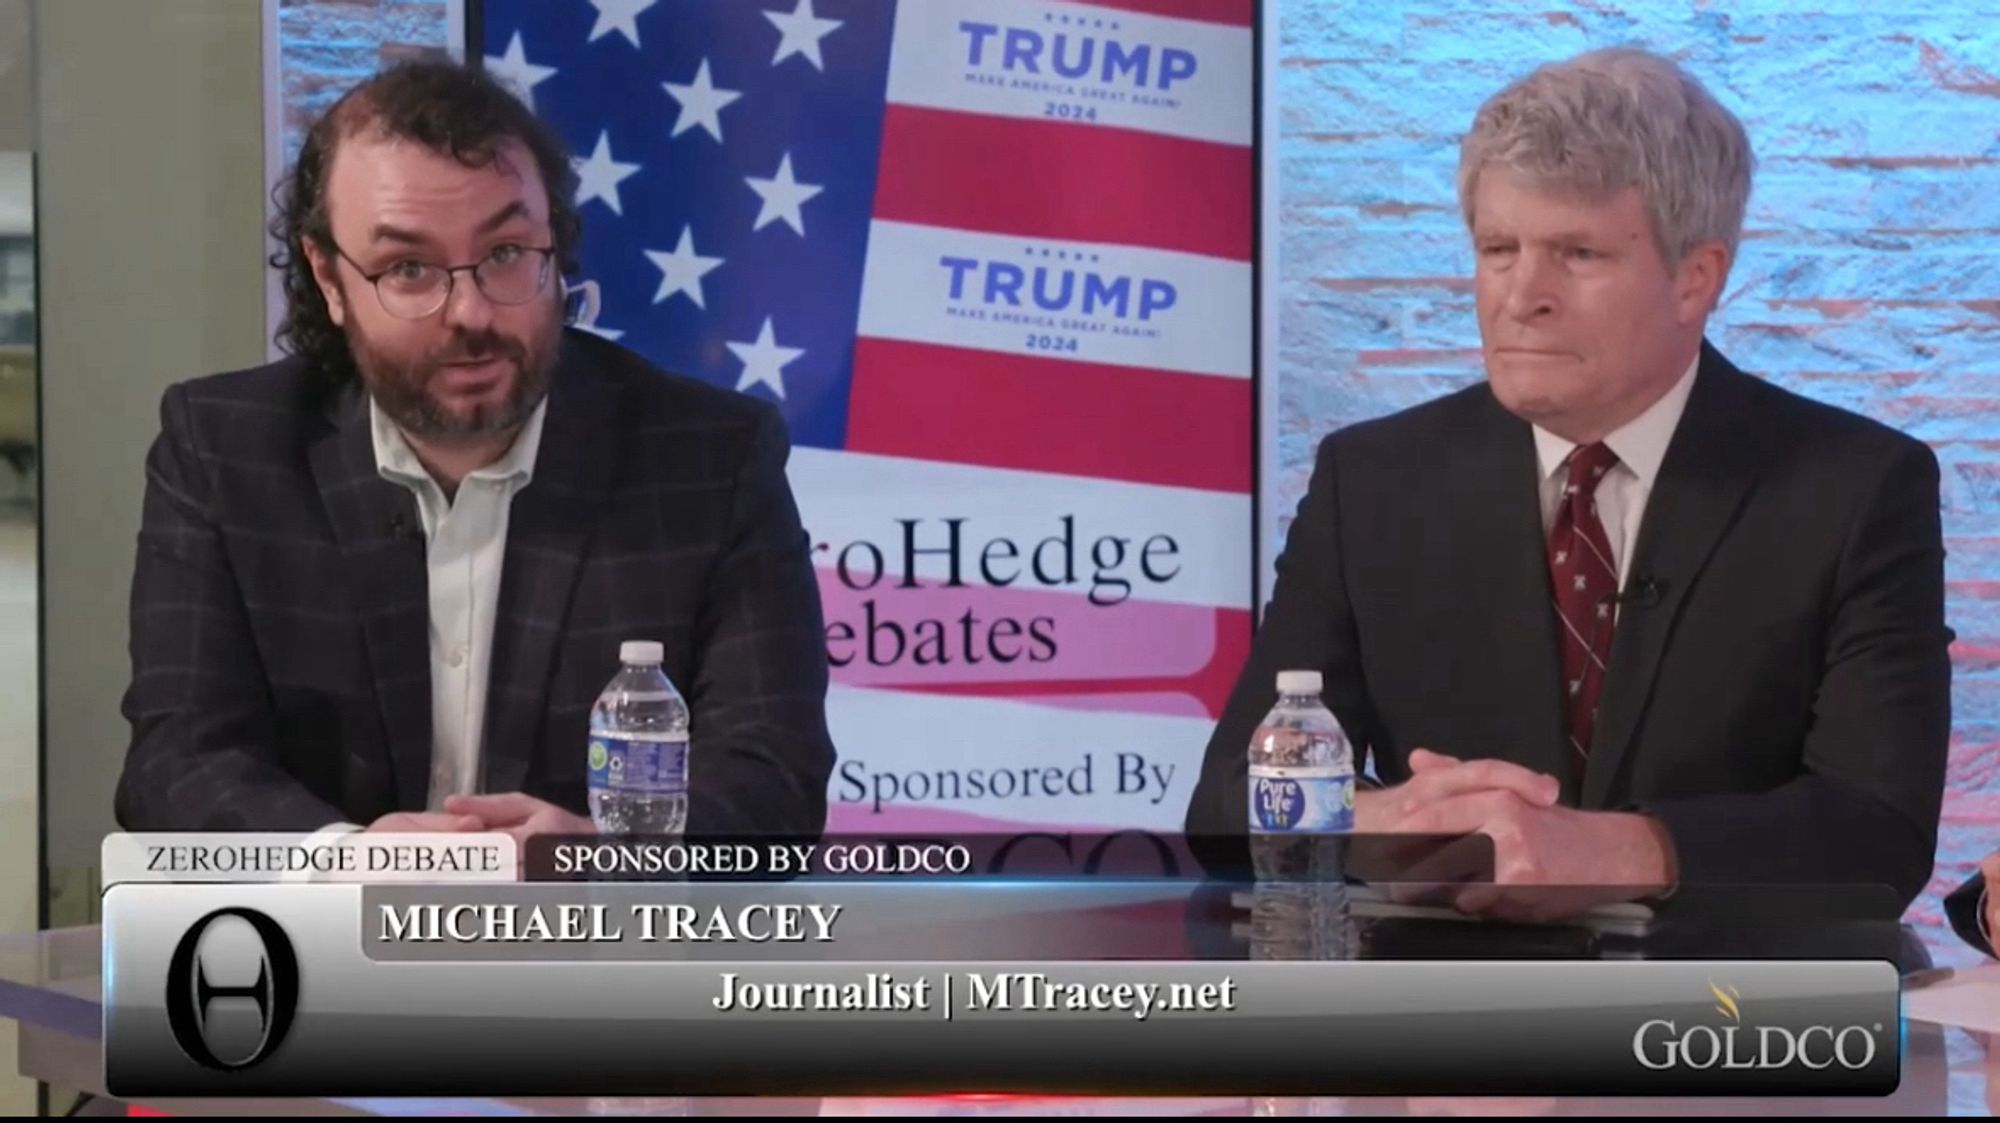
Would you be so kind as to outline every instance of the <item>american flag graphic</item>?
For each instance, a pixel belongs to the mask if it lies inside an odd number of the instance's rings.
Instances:
[[[843,758],[831,791],[836,826],[902,826],[971,820],[1171,827],[1193,786],[1203,743],[1248,648],[1252,461],[1252,0],[485,0],[482,15],[484,62],[559,129],[576,155],[585,232],[582,275],[570,281],[579,322],[676,372],[776,402],[796,443],[791,473],[819,564],[835,684],[828,711]]]

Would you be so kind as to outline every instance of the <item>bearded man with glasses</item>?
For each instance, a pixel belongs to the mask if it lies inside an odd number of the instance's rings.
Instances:
[[[134,733],[115,802],[119,822],[131,830],[504,830],[517,836],[585,831],[588,710],[618,666],[621,639],[657,640],[691,710],[689,832],[818,834],[834,755],[823,714],[827,680],[822,611],[808,545],[784,471],[790,442],[771,404],[659,371],[628,350],[564,325],[564,273],[574,272],[580,231],[574,170],[553,133],[491,77],[447,62],[416,62],[383,73],[353,88],[308,131],[274,226],[288,307],[278,338],[291,356],[266,367],[193,380],[168,390],[150,455],[131,606],[133,678],[123,706]]]

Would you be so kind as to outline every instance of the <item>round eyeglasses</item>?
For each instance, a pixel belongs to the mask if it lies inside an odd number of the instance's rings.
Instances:
[[[470,272],[479,291],[491,302],[502,305],[522,305],[536,298],[547,285],[554,248],[504,243],[495,247],[484,260],[471,265],[447,267],[406,258],[372,275],[335,243],[334,250],[374,287],[384,311],[397,318],[413,320],[430,317],[447,304],[458,272]]]

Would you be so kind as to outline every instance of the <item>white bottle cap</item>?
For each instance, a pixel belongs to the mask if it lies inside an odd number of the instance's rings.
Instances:
[[[629,665],[657,665],[663,663],[664,647],[661,642],[629,640],[621,643],[620,658],[623,663]]]
[[[1323,686],[1322,672],[1304,670],[1280,671],[1277,676],[1277,689],[1280,694],[1292,695],[1303,694],[1316,696],[1320,694]]]

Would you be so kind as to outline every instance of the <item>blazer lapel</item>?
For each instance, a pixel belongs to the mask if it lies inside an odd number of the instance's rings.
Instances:
[[[1471,503],[1469,523],[1473,535],[1462,555],[1464,589],[1491,588],[1490,594],[1465,598],[1477,615],[1478,649],[1492,652],[1491,671],[1496,689],[1483,703],[1500,717],[1494,738],[1512,760],[1539,771],[1565,777],[1571,772],[1566,763],[1558,645],[1538,492],[1534,484],[1540,473],[1531,427],[1509,414],[1489,395],[1480,439],[1463,462],[1476,472],[1464,481],[1463,492]]]
[[[1584,783],[1583,806],[1590,809],[1604,805],[1634,739],[1674,627],[1716,545],[1734,520],[1761,470],[1763,442],[1750,429],[1743,394],[1747,377],[1705,343],[1695,383],[1647,504],[1628,575],[1624,605],[1620,611]]]
[[[421,523],[412,494],[378,475],[366,395],[352,382],[332,395],[327,412],[328,429],[311,443],[307,459],[341,553],[353,597],[353,610],[359,619],[396,778],[396,806],[421,810],[428,799],[431,746],[431,699],[427,557]]]
[[[512,500],[495,623],[483,751],[486,792],[521,791],[542,732],[549,699],[553,658],[565,627],[572,594],[598,511],[609,490],[623,444],[616,391],[599,373],[584,366],[575,347],[568,344],[554,376],[532,479]]]

